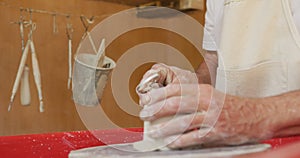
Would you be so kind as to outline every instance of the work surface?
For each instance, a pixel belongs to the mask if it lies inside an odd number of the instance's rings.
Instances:
[[[52,133],[46,134],[29,135],[19,136],[14,136],[0,137],[0,148],[1,158],[12,157],[28,157],[32,158],[36,157],[57,158],[62,158],[67,157],[70,151],[72,150],[95,146],[106,145],[97,139],[91,132],[87,131],[77,131],[75,132]],[[126,132],[120,129],[97,131],[93,131],[93,133],[101,137],[106,143],[110,144],[114,144],[129,143],[137,141],[142,140],[142,135],[143,129],[139,128],[126,129],[132,132]],[[273,148],[277,148],[283,145],[288,144],[295,142],[300,141],[300,136],[296,137],[280,138],[269,140],[264,142],[271,144]]]

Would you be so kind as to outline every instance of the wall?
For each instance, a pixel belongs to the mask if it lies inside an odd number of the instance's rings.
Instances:
[[[21,1],[5,1],[11,6],[6,6],[0,5],[0,35],[0,93],[0,135],[13,135],[35,133],[43,133],[82,130],[86,129],[77,112],[72,97],[72,92],[67,89],[68,66],[67,39],[65,32],[66,18],[61,16],[57,16],[58,33],[53,33],[53,17],[47,14],[33,13],[33,19],[38,27],[34,33],[34,40],[38,58],[39,59],[43,90],[45,109],[44,113],[38,113],[38,98],[32,72],[30,54],[27,63],[30,68],[31,105],[27,107],[20,106],[20,94],[18,90],[11,112],[7,112],[11,92],[21,56],[21,45],[18,26],[9,22],[17,21],[19,17],[19,7],[38,9],[68,13],[72,14],[71,20],[74,28],[74,40],[73,49],[76,50],[84,30],[80,21],[79,16],[83,14],[89,17],[93,15],[99,15],[95,22],[99,22],[109,15],[129,8],[128,6],[105,2],[89,0],[76,0],[58,1],[50,0],[46,1],[34,0]],[[140,29],[124,34],[114,41],[107,49],[107,55],[117,61],[124,51],[137,44],[155,40],[170,44],[185,54],[193,64],[194,69],[201,63],[201,57],[194,47],[189,44],[186,40],[173,33],[157,29]],[[129,115],[120,109],[111,92],[110,83],[105,90],[104,98],[101,103],[105,112],[113,122],[122,127],[139,127],[143,124],[137,117]],[[143,73],[151,66],[151,63],[137,69],[131,78],[129,91],[133,99],[137,102],[137,97],[133,90],[141,78]],[[203,24],[204,12],[198,11],[194,11],[189,13]]]

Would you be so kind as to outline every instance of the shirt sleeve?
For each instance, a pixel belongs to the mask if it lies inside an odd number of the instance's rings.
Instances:
[[[206,2],[207,10],[205,16],[204,37],[203,35],[203,49],[211,51],[216,51],[217,49],[216,43],[215,40],[215,31],[216,13],[216,4],[215,0],[207,0]]]

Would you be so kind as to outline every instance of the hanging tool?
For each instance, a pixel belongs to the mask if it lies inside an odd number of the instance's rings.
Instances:
[[[53,16],[53,32],[54,34],[58,33],[58,29],[56,19],[57,15],[55,14],[51,15]]]
[[[39,109],[40,112],[44,112],[44,108],[43,101],[41,85],[40,72],[37,59],[34,45],[32,36],[33,34],[33,32],[36,28],[36,24],[32,22],[32,12],[31,10],[29,11],[30,15],[30,20],[27,24],[26,22],[26,27],[30,26],[30,30],[28,35],[28,39],[22,55],[18,70],[15,82],[14,83],[12,93],[10,100],[9,106],[8,107],[8,111],[11,111],[12,106],[15,96],[16,93],[20,83],[22,73],[24,70],[28,54],[29,48],[31,49],[32,58],[32,62],[33,72],[35,82],[37,89],[40,102]]]
[[[102,39],[101,44],[100,44],[96,57],[97,55],[97,63],[98,61],[97,67],[103,67],[104,66],[105,52],[105,39]]]
[[[94,23],[94,18],[96,17],[92,16],[91,18],[88,18],[82,15],[83,16],[80,16],[81,21],[85,29],[85,31],[82,37],[82,40],[87,36],[91,44],[93,50],[95,54],[97,54],[97,50],[95,46],[94,42],[90,34],[89,29],[90,25]]]
[[[26,64],[24,69],[23,71],[23,75],[21,77],[20,97],[21,105],[26,106],[30,105],[31,98],[29,82],[29,72],[30,70],[27,64]],[[20,21],[18,22],[20,29],[21,44],[22,52],[23,55],[25,47],[24,32],[24,24],[27,25],[27,23],[28,22],[24,21],[22,11],[23,13],[23,9],[21,7],[20,12]]]
[[[68,83],[67,85],[68,87],[69,90],[71,86],[72,76],[72,41],[73,31],[74,31],[71,23],[70,22],[70,16],[67,16],[67,24],[66,31],[68,39],[68,58],[69,68]]]
[[[26,65],[25,65],[22,76],[21,80],[20,95],[21,105],[25,106],[29,106],[31,101],[30,87],[29,84],[29,72],[30,70],[28,66]]]
[[[16,78],[13,86],[12,93],[10,100],[9,106],[8,107],[8,111],[11,111],[12,105],[18,88],[20,83],[21,76],[25,66],[26,61],[28,54],[29,47],[31,42],[32,41],[28,40],[23,52],[19,66]]]
[[[36,86],[38,92],[39,102],[40,100],[39,110],[40,112],[44,112],[44,108],[42,92],[41,80],[39,67],[38,62],[34,45],[33,38],[33,32],[36,28],[36,24],[32,22],[32,12],[30,9],[30,26],[31,26],[28,39],[29,39],[30,43],[32,62],[33,73]]]

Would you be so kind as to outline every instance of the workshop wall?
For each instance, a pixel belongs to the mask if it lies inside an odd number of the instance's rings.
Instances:
[[[33,13],[33,20],[36,24],[37,28],[33,36],[41,73],[45,109],[45,113],[39,113],[38,108],[39,102],[32,72],[31,59],[31,54],[29,54],[27,62],[30,69],[30,78],[31,102],[30,106],[25,107],[20,105],[20,93],[18,91],[14,101],[12,111],[6,112],[9,102],[12,89],[21,57],[21,41],[19,33],[19,26],[11,23],[19,20],[19,7],[29,8],[66,13],[72,14],[71,19],[74,29],[73,53],[74,55],[84,30],[79,17],[82,14],[88,17],[95,15],[100,16],[96,20],[96,24],[111,14],[130,8],[129,6],[112,3],[90,0],[76,0],[58,1],[50,0],[44,1],[36,0],[16,1],[9,0],[1,2],[5,2],[10,5],[0,5],[0,73],[0,135],[12,135],[56,132],[82,130],[86,129],[77,112],[72,97],[72,91],[67,89],[68,69],[68,43],[66,33],[66,17],[58,16],[56,18],[58,29],[57,33],[53,33],[53,16],[47,14]],[[193,64],[196,69],[203,59],[192,45],[183,38],[173,33],[157,29],[141,29],[129,32],[121,36],[108,46],[106,51],[108,56],[116,60],[129,48],[140,43],[152,41],[158,41],[166,43],[173,46],[183,53]],[[141,127],[142,123],[137,117],[129,115],[121,110],[113,97],[110,84],[108,84],[102,102],[103,109],[113,122],[121,127]],[[134,90],[143,73],[151,66],[151,63],[137,69],[132,76],[130,84],[130,92],[133,99],[137,101],[137,97]],[[203,24],[204,18],[204,11],[193,11],[188,13]],[[28,14],[24,13],[28,19]]]

